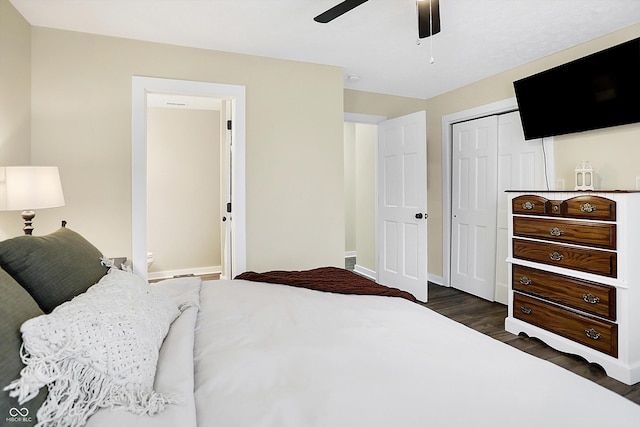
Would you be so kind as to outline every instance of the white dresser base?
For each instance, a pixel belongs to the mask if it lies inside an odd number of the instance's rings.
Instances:
[[[640,366],[626,366],[617,359],[595,350],[590,349],[573,341],[569,340],[550,332],[515,318],[507,317],[505,320],[505,330],[516,335],[523,333],[532,338],[537,338],[556,350],[566,353],[578,355],[591,363],[595,363],[599,365],[606,371],[607,375],[628,385],[632,385],[640,381]]]

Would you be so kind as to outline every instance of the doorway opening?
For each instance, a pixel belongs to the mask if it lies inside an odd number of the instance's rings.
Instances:
[[[133,76],[132,81],[132,235],[133,269],[135,273],[146,279],[148,275],[147,267],[148,241],[147,221],[148,217],[148,156],[147,137],[148,127],[148,94],[166,94],[179,96],[198,97],[205,101],[218,100],[229,103],[228,113],[232,118],[229,124],[231,138],[230,142],[228,175],[225,180],[228,184],[229,201],[224,210],[224,220],[228,233],[222,253],[221,278],[231,278],[246,270],[246,222],[245,197],[245,87],[212,83]],[[221,218],[194,218],[188,210],[188,206],[184,206],[185,210],[183,221],[196,224],[201,221],[213,221],[218,222]],[[183,247],[184,252],[189,252],[190,247]]]
[[[225,100],[216,98],[150,93],[147,97],[147,215],[148,280],[158,280],[184,275],[197,275],[207,279],[218,278],[222,273],[222,253],[225,247],[223,213],[226,202],[225,175],[229,173],[222,158],[226,130],[225,117],[222,111]],[[190,220],[185,220],[185,215],[189,216]]]
[[[359,241],[363,243],[362,249],[357,247],[355,271],[386,285],[396,287],[412,293],[420,300],[427,301],[427,290],[426,157],[426,113],[422,111],[388,120],[384,117],[353,114],[345,114],[345,141],[351,132],[356,145],[358,129],[363,137],[361,144],[363,158],[357,159],[356,149],[349,153],[349,148],[345,143],[345,162],[352,156],[357,170],[351,175],[360,175],[361,191],[356,188],[351,201],[346,193],[346,225],[350,224],[349,214],[353,216],[352,224],[356,229],[353,238],[357,246]],[[359,124],[375,124],[352,128],[348,122]],[[347,229],[346,238],[346,252],[349,253],[349,234]],[[349,183],[350,175],[345,167],[345,182]],[[354,202],[350,213],[349,203]],[[359,228],[361,235],[357,235]]]
[[[344,122],[345,178],[345,267],[376,281],[375,250],[375,213],[376,209],[375,198],[376,185],[375,164],[377,141],[377,125],[365,123]]]
[[[375,225],[377,197],[376,170],[378,127],[378,123],[387,120],[385,116],[345,113],[344,117],[345,183],[345,267],[377,282],[376,249],[376,229]]]

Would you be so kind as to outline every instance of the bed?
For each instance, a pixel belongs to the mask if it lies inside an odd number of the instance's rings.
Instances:
[[[35,425],[40,415],[42,425],[105,427],[110,426],[294,427],[387,426],[640,426],[640,406],[569,371],[520,351],[448,319],[412,301],[411,296],[389,288],[368,289],[358,276],[340,269],[320,268],[320,286],[311,278],[319,272],[276,272],[264,275],[250,273],[233,280],[202,281],[194,277],[171,279],[149,285],[132,273],[100,262],[102,254],[76,232],[63,228],[47,236],[24,236],[0,242],[0,281],[2,328],[2,420],[8,425]]]

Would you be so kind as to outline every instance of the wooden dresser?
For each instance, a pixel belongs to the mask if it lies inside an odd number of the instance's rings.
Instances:
[[[604,191],[574,192],[523,192],[509,191],[509,237],[511,241],[507,262],[511,263],[508,316],[505,322],[506,331],[516,334],[522,333],[538,338],[560,351],[579,355],[602,366],[610,376],[627,384],[640,382],[640,192]]]

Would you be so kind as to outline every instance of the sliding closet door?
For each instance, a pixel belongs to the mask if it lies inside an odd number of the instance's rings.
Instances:
[[[505,190],[511,189],[524,190],[537,190],[546,189],[544,156],[541,139],[525,141],[519,113],[516,111],[498,116],[498,180],[497,231],[496,280],[495,300],[507,305],[508,299],[508,270],[509,266],[505,260],[508,254],[508,198]]]
[[[491,116],[453,125],[452,170],[452,204],[451,285],[456,288],[493,302],[495,289],[496,221],[497,189],[497,152],[498,120],[497,116]]]
[[[452,158],[451,286],[489,300],[507,304],[508,282],[508,266],[505,260],[508,252],[507,225],[507,200],[505,189],[530,190],[546,188],[544,156],[541,140],[525,141],[518,111],[458,123],[453,126]]]

